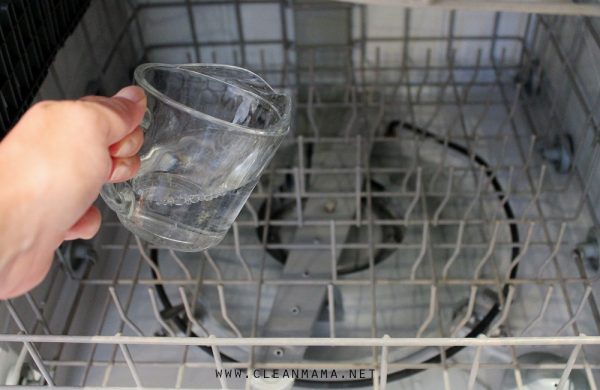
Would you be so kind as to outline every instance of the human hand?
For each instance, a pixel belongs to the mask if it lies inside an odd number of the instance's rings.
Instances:
[[[143,142],[143,134],[140,125],[146,106],[146,98],[142,89],[130,85],[111,98],[91,96],[75,101],[48,101],[39,103],[30,108],[0,144],[0,257],[0,299],[15,297],[26,292],[41,282],[50,268],[54,253],[63,240],[88,239],[96,234],[100,226],[101,219],[99,210],[92,205],[104,183],[125,181],[133,177],[141,164],[137,154]]]

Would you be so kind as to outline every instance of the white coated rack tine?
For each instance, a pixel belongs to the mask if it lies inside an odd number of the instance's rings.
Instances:
[[[500,135],[503,131],[503,128],[513,119],[517,109],[519,106],[519,99],[521,91],[522,84],[517,82],[515,90],[515,95],[508,113],[504,118],[498,127],[496,133]]]
[[[247,201],[244,205],[245,208],[247,209],[251,216],[255,226],[258,227],[259,225],[259,220],[258,215],[254,207],[250,201]]]
[[[477,132],[486,117],[491,105],[489,95],[485,100],[484,107],[482,111],[479,115],[474,125],[472,130],[472,134],[477,134]]]
[[[305,181],[306,177],[304,169],[305,169],[305,163],[304,158],[305,160],[304,149],[304,138],[301,134],[297,137],[298,153],[298,173],[299,179],[297,182],[295,179],[295,185],[297,184],[299,185],[301,194],[306,194],[306,188]]]
[[[554,290],[554,285],[550,285],[547,290],[540,310],[535,318],[525,326],[520,335],[520,336],[524,336],[526,332],[534,327],[544,316],[547,309]]]
[[[505,275],[505,280],[509,280],[511,278],[511,274],[513,270],[519,263],[528,252],[530,246],[531,240],[533,233],[535,222],[529,222],[527,232],[524,243],[520,250],[519,254],[513,259],[509,266]]]
[[[145,250],[144,246],[140,239],[137,235],[134,235],[134,238],[136,241],[140,255],[147,264],[155,273],[157,277],[157,280],[161,281],[163,279],[159,268],[158,267],[146,253]]]
[[[576,361],[578,355],[582,347],[582,344],[577,344],[573,349],[562,373],[558,383],[556,386],[556,390],[561,390],[565,389],[566,385],[567,385],[569,376]]]
[[[461,220],[467,220],[470,214],[478,202],[480,198],[482,190],[486,183],[485,167],[481,167],[479,171],[478,180],[476,191],[474,196],[466,210]]]
[[[523,170],[524,170],[526,174],[531,165],[531,161],[532,161],[534,155],[536,142],[537,141],[537,137],[534,133],[530,138],[530,142],[529,147],[526,158],[523,165]]]
[[[241,338],[242,335],[238,328],[235,324],[230,318],[227,311],[226,303],[224,295],[224,288],[222,284],[218,284],[217,287],[221,312],[223,318],[237,337]]]
[[[574,323],[584,307],[588,298],[592,291],[592,286],[588,285],[586,288],[577,308],[569,320],[560,327],[555,334],[557,336],[561,334],[566,328],[570,326]]]
[[[348,94],[351,93],[350,90],[352,87],[356,85],[356,82],[354,74],[354,69],[352,57],[353,57],[353,49],[348,46],[346,55],[347,53],[346,70],[345,68],[346,74],[346,78],[344,83],[345,87],[346,103],[348,100]]]
[[[411,269],[411,274],[410,279],[415,281],[417,270],[424,258],[427,250],[427,246],[429,233],[428,221],[424,221],[423,225],[422,234],[422,238],[420,250],[419,254],[413,265]]]
[[[286,88],[288,83],[288,66],[289,68],[288,61],[289,61],[288,56],[288,51],[285,45],[282,51],[283,57],[283,61],[281,75],[281,84],[282,88]],[[282,8],[281,12],[282,16],[281,19],[284,24],[285,24],[285,11],[282,6]],[[283,30],[285,30],[285,26],[283,26]],[[284,43],[287,44],[287,42]]]
[[[597,173],[598,160],[600,156],[598,145],[599,144],[595,143],[591,161],[589,165],[588,172],[584,181],[584,186],[579,199],[578,206],[573,217],[571,218],[575,219],[578,218],[585,204],[586,197],[587,197],[593,182],[597,182],[594,178]]]
[[[154,289],[149,287],[147,291],[149,296],[154,315],[156,319],[167,333],[172,337],[176,336],[172,329],[171,328],[162,317],[156,301]]]
[[[385,116],[386,105],[384,93],[380,93],[378,99],[378,110],[377,115],[373,121],[372,120],[372,124],[368,130],[367,136],[369,140],[372,140],[375,136],[382,123]]]
[[[350,137],[350,133],[355,123],[357,116],[357,98],[356,87],[352,86],[350,90],[351,104],[351,116],[348,121],[345,127],[343,132],[345,137],[345,140],[348,141]]]
[[[186,295],[184,287],[179,287],[179,292],[184,308],[187,317],[190,322],[201,330],[207,338],[209,336],[209,332],[207,330],[202,324],[198,322],[196,318],[193,314],[192,310]]]
[[[361,225],[362,214],[361,195],[362,179],[361,170],[359,166],[357,166],[355,172],[355,205],[356,209],[355,214],[355,225],[360,228]]]
[[[185,364],[182,364],[177,370],[177,374],[174,388],[176,389],[180,389],[184,378],[185,367],[186,368]]]
[[[409,219],[411,214],[416,206],[420,198],[421,191],[422,169],[421,167],[418,167],[416,171],[416,177],[415,192],[413,198],[411,202],[408,206],[405,212],[404,221],[404,226],[408,226]]]
[[[40,357],[39,352],[35,346],[35,345],[27,341],[22,341],[29,354],[32,359],[49,386],[54,386],[54,382],[52,377],[46,367],[42,358]],[[18,314],[10,300],[4,301],[11,317],[19,329],[19,334],[28,334],[24,323],[21,318]]]
[[[590,115],[587,115],[586,119],[581,126],[579,130],[574,133],[577,134],[581,134],[576,144],[573,149],[574,156],[580,156],[585,146],[587,135],[585,130],[593,128],[592,123],[594,119],[594,113],[590,113]],[[570,170],[570,174],[568,180],[568,184],[571,184],[571,182],[574,178],[572,172],[576,164],[573,164]],[[597,107],[600,103],[600,92],[596,97],[592,106]],[[594,167],[590,165],[591,168]]]
[[[437,167],[429,182],[429,190],[434,192],[435,188],[434,186],[437,182],[438,177],[447,165],[446,163],[447,159],[448,151],[448,147],[450,136],[450,129],[456,124],[454,119],[447,128],[444,136],[443,143],[442,157],[440,162]],[[455,169],[451,165],[450,169]]]
[[[513,187],[513,179],[515,167],[511,165],[508,172],[508,176],[506,180],[506,186],[502,194],[502,200],[499,204],[494,215],[495,218],[497,218],[499,214],[509,200],[512,193]]]
[[[329,333],[331,338],[336,338],[335,325],[335,305],[334,288],[334,284],[328,284],[327,288],[328,300],[328,304],[329,326]]]
[[[381,124],[385,115],[386,106],[385,101],[385,97],[383,94],[379,94],[379,99],[377,105],[377,115],[368,129],[366,135],[367,139],[371,140],[376,137],[377,131],[381,126]]]
[[[456,337],[457,333],[467,324],[471,317],[474,308],[477,291],[478,288],[475,284],[470,287],[470,293],[469,297],[466,311],[463,317],[451,333],[451,337]]]
[[[513,374],[515,379],[516,385],[518,390],[526,390],[524,387],[523,383],[522,374],[521,370],[517,362],[517,358],[516,355],[513,355]],[[514,349],[511,350],[514,351]]]
[[[48,387],[54,387],[55,385],[54,381],[51,375],[47,369],[42,359],[39,354],[39,352],[33,343],[32,343],[26,341],[22,341],[27,351],[34,362],[36,367],[40,372],[40,373],[48,385]],[[20,330],[18,334],[27,334]]]
[[[514,285],[509,285],[507,295],[503,306],[501,309],[501,314],[497,321],[491,326],[488,332],[489,335],[493,335],[506,321],[510,312],[510,310],[516,289]]]
[[[31,293],[26,293],[25,295],[26,299],[34,314],[36,318],[36,319],[41,326],[45,334],[51,334],[51,332],[47,323],[43,315]]]
[[[356,151],[355,174],[355,206],[356,226],[359,227],[361,226],[362,214],[361,195],[362,189],[362,174],[361,170],[362,148],[361,136],[360,134],[356,136]]]
[[[66,260],[61,250],[57,249],[54,252],[54,254],[58,259],[63,266],[64,264],[63,268],[65,272],[69,277],[69,278],[73,280],[77,280],[77,276],[74,274],[72,269],[68,266],[66,266]]]
[[[429,309],[428,314],[424,321],[419,328],[416,334],[415,338],[420,338],[427,329],[433,320],[435,315],[437,304],[437,287],[434,285],[430,285],[430,296]]]
[[[126,344],[118,343],[119,347],[124,358],[127,366],[131,374],[135,384],[137,388],[142,388],[143,385],[141,380],[134,362],[129,350]],[[116,336],[121,336],[121,334],[117,332]]]
[[[476,56],[475,66],[475,70],[473,71],[471,76],[467,84],[463,89],[463,93],[460,99],[463,105],[467,101],[469,93],[477,78],[480,72],[481,66],[482,49],[478,48]]]
[[[238,259],[242,265],[247,275],[247,280],[253,280],[252,274],[250,269],[246,261],[242,255],[240,245],[239,232],[238,223],[234,221],[233,226],[234,244],[235,248],[235,252]]]
[[[487,262],[493,255],[497,239],[499,229],[500,221],[495,221],[493,231],[489,243],[488,248],[485,254],[480,261],[475,269],[473,276],[475,280],[479,278],[481,271]]]
[[[298,168],[294,168],[294,188],[296,204],[296,208],[297,226],[302,228],[303,224],[302,201],[302,197],[300,189],[300,185],[301,181],[299,172]]]
[[[410,169],[404,176],[402,182],[401,187],[403,191],[408,191],[408,183],[410,179],[416,170],[417,169],[418,161],[418,148],[416,144],[417,144],[418,135],[416,134],[415,134],[412,141],[414,144],[414,152],[412,156]]]
[[[373,67],[374,71],[373,84],[366,89],[367,97],[367,102],[370,104],[374,103],[375,92],[379,90],[380,62],[380,47],[376,45],[375,50],[374,63]],[[365,73],[366,63],[365,65],[366,58],[362,57],[360,66],[362,67],[361,76],[363,85],[369,85],[369,81]]]
[[[463,235],[465,228],[465,221],[464,219],[459,222],[459,224],[456,243],[453,252],[447,261],[443,269],[442,274],[442,279],[447,279],[448,273],[451,266],[455,262],[459,255],[461,248]]]
[[[374,120],[372,125],[370,126],[366,135],[369,140],[372,140],[375,136],[377,131],[383,120],[385,109],[385,99],[384,94],[381,92],[377,94],[379,104],[379,108],[376,119]],[[378,91],[380,82],[380,77],[381,51],[379,45],[375,49],[375,59],[374,70],[375,74],[374,87],[368,89],[368,103],[373,103],[374,99],[375,91]]]
[[[554,247],[551,253],[545,260],[539,268],[537,276],[538,279],[541,279],[545,269],[556,256],[560,250],[562,239],[564,235],[566,228],[566,222],[561,223],[561,224],[557,239]]]
[[[215,364],[216,370],[219,372],[224,373],[224,370],[221,357],[221,354],[216,344],[211,344],[211,348],[213,357]],[[222,389],[228,389],[228,383],[225,375],[223,374],[219,376],[219,381]],[[210,335],[208,339],[216,339],[215,335]]]
[[[209,250],[206,250],[202,252],[205,256],[205,257],[213,269],[217,277],[217,280],[221,281],[223,280],[221,271],[220,269],[208,251]]]
[[[307,115],[311,129],[313,130],[314,135],[316,139],[320,139],[320,131],[316,123],[315,116],[314,108],[314,104],[317,99],[317,93],[315,85],[315,50],[311,49],[309,53],[309,83],[308,92],[307,111]]]
[[[475,386],[478,373],[479,369],[482,347],[483,346],[478,346],[476,349],[470,371],[469,376],[467,387],[468,390],[472,390],[475,389]]]
[[[507,155],[507,148],[509,137],[508,133],[503,135],[499,135],[501,136],[497,137],[502,139],[499,156],[496,160],[497,160],[496,166],[498,170],[503,169],[502,168],[505,163]],[[513,167],[512,164],[511,167]]]
[[[426,52],[425,67],[423,77],[417,89],[416,95],[415,96],[415,100],[416,104],[422,103],[421,102],[421,96],[424,85],[428,82],[430,73],[431,61],[431,48],[427,48]]]
[[[335,220],[330,220],[330,251],[331,273],[331,277],[333,282],[337,281],[337,252],[336,235]]]
[[[381,80],[381,47],[376,45],[375,50],[375,80],[377,86]]]
[[[387,386],[388,366],[388,356],[389,352],[388,350],[388,346],[384,345],[381,348],[380,372],[380,376],[379,387],[381,390],[385,390]],[[390,336],[386,334],[382,337],[385,340],[389,339]]]
[[[444,390],[451,390],[452,388],[447,366],[445,365],[444,364],[442,373],[444,386]]]
[[[12,300],[5,300],[4,303],[8,310],[11,317],[17,326],[19,330],[25,334],[27,334],[28,333],[23,321],[14,307],[11,301]]]
[[[545,164],[540,167],[540,174],[537,183],[534,195],[533,196],[523,211],[521,221],[523,224],[525,220],[529,211],[538,200],[540,196],[544,181],[546,170],[546,166]]]
[[[259,51],[260,61],[261,74],[263,77],[264,78],[266,74],[266,68],[265,51],[262,47]]]
[[[442,108],[441,100],[443,99],[443,92],[449,83],[450,81],[450,76],[446,81],[446,85],[441,89],[438,100],[434,109],[434,111],[430,116],[423,127],[423,128],[427,129],[431,127],[432,124],[439,114],[441,112]]]
[[[590,390],[597,390],[596,382],[593,374],[592,369],[587,359],[586,358],[585,350],[582,345],[582,355],[584,366],[584,370],[586,375],[587,381],[588,386],[589,384]]]
[[[434,111],[429,118],[425,123],[423,127],[427,129],[431,127],[431,125],[435,119],[439,114],[441,112],[443,99],[444,99],[445,92],[449,85],[452,80],[452,73],[448,71],[448,75],[444,83],[440,89],[437,97],[435,106]]]
[[[186,279],[191,280],[191,274],[189,270],[180,257],[176,254],[174,250],[170,249],[169,248],[169,253],[174,260],[178,265],[185,275]]]
[[[450,197],[452,189],[453,180],[454,172],[454,167],[450,167],[448,177],[446,189],[444,197],[440,203],[434,214],[432,224],[433,222],[434,226],[438,224],[439,218]]]
[[[309,122],[311,128],[314,134],[315,138],[320,139],[320,131],[316,123],[314,112],[315,89],[315,85],[310,85],[308,89],[307,115]]]
[[[123,309],[119,299],[113,286],[109,286],[108,288],[114,304],[120,317],[123,322],[129,326],[129,328],[133,330],[138,336],[143,337],[144,335],[142,331],[136,326],[126,314]]]

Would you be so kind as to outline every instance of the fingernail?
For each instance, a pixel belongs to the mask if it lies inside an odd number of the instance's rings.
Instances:
[[[129,86],[122,89],[113,96],[124,98],[133,102],[137,103],[145,99],[145,95],[144,91],[140,87],[134,86]]]
[[[110,179],[111,182],[122,180],[124,178],[129,176],[130,167],[124,162],[120,162],[114,169]]]

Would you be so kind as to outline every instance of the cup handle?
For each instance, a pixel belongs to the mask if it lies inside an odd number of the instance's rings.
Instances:
[[[149,109],[147,108],[146,107],[144,115],[140,124],[140,126],[145,133],[148,129],[152,121],[152,115]]]
[[[124,182],[115,184],[111,183],[104,184],[101,190],[100,194],[103,199],[110,208],[119,214],[127,216],[133,211],[133,205],[135,201],[134,191],[130,182]]]

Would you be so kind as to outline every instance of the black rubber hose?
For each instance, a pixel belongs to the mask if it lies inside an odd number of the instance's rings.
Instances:
[[[185,321],[176,313],[172,304],[166,293],[163,284],[156,284],[155,287],[159,300],[163,306],[163,310],[159,315],[163,316],[165,312],[170,312],[174,314],[167,317],[171,320],[180,331],[190,337],[199,337],[197,334],[190,330],[188,335],[187,321]],[[150,249],[150,258],[159,268],[158,249]],[[238,361],[222,353],[221,354],[221,361],[229,363],[236,363]],[[209,355],[213,356],[212,348],[205,346],[197,346]],[[156,280],[158,277],[155,271],[151,268],[152,277]]]
[[[518,227],[514,220],[514,213],[509,201],[505,201],[505,194],[503,188],[486,160],[477,154],[471,155],[466,147],[451,141],[448,141],[436,134],[408,123],[402,122],[402,129],[433,140],[469,158],[473,158],[475,162],[483,168],[486,175],[490,180],[499,200],[503,206],[504,212],[508,220],[513,220],[509,224],[510,236],[513,245],[511,259],[512,261],[521,253],[518,245],[520,241]],[[367,387],[372,384],[372,379],[368,379],[333,381],[314,381],[298,379],[294,382],[302,387],[317,388],[346,388]],[[473,338],[485,332],[499,312],[499,304],[495,303],[484,317],[465,337]],[[426,369],[404,369],[387,375],[387,382],[400,380],[425,370]],[[173,306],[166,293],[162,284],[156,284],[155,288],[165,311],[172,310]],[[187,333],[187,323],[176,315],[171,318],[182,333]],[[444,352],[447,359],[462,350],[464,346],[448,347]],[[386,134],[393,134],[401,121],[396,120],[389,122]],[[428,365],[442,362],[439,354],[423,362]],[[220,352],[222,362],[236,363],[240,362]],[[158,266],[158,251],[154,248],[150,253],[152,261]],[[510,279],[516,278],[518,269],[518,263],[511,272]],[[212,356],[212,349],[206,346],[199,346],[203,351]],[[508,285],[504,285],[502,293],[505,299],[508,293]],[[195,333],[190,331],[189,337],[199,337]],[[151,270],[153,278],[157,278],[155,272]]]

